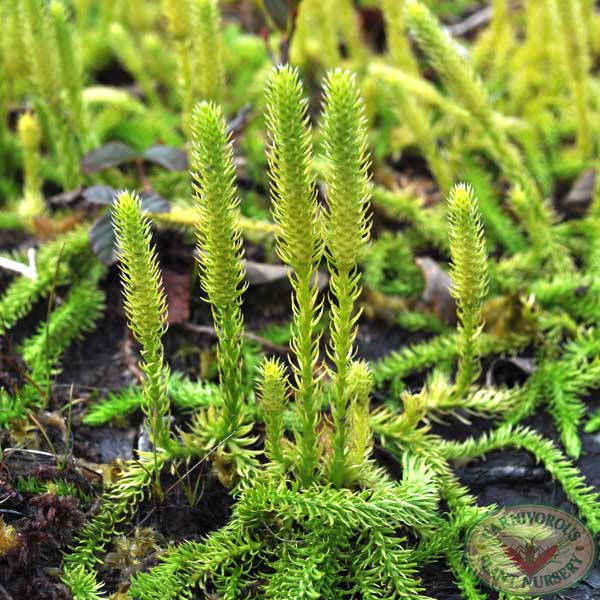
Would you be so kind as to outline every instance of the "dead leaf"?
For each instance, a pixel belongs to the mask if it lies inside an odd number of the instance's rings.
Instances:
[[[520,383],[521,384],[531,375],[536,372],[537,366],[534,358],[518,357],[502,357],[493,361],[486,374],[486,385],[491,386]]]
[[[573,184],[570,190],[561,203],[561,207],[568,216],[579,217],[583,216],[592,200],[596,183],[596,170],[592,168],[584,171]]]
[[[41,241],[52,239],[62,234],[72,230],[82,221],[82,215],[74,214],[59,218],[54,218],[43,216],[34,217],[34,229],[36,237]]]
[[[190,318],[190,310],[191,294],[190,290],[191,282],[191,273],[179,273],[169,270],[163,270],[163,280],[165,291],[167,298],[168,310],[167,321],[170,325],[185,322]]]
[[[246,281],[252,286],[269,284],[271,283],[288,279],[289,268],[282,265],[275,265],[247,260],[245,263],[246,273]]]

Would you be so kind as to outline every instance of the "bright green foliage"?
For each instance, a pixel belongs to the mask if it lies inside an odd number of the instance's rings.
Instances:
[[[109,393],[106,398],[98,402],[93,403],[89,408],[88,412],[84,418],[84,424],[91,426],[98,426],[110,423],[116,420],[124,417],[138,409],[144,404],[144,398],[140,389],[133,387],[124,389],[117,394]]]
[[[8,427],[13,420],[22,419],[31,410],[45,406],[50,395],[52,378],[60,371],[60,363],[62,356],[68,347],[93,328],[104,307],[104,293],[98,289],[98,281],[104,270],[99,264],[94,264],[89,273],[72,287],[64,301],[49,314],[48,320],[40,325],[37,332],[23,342],[19,350],[27,369],[27,383],[12,396],[3,396],[0,400],[0,427]]]
[[[131,73],[134,74],[144,94],[151,106],[156,107],[160,106],[160,99],[156,91],[152,78],[149,76],[147,66],[134,40],[121,23],[114,22],[110,24],[109,33],[109,41],[114,52]]]
[[[397,527],[418,528],[430,526],[437,501],[437,490],[421,463],[415,460],[404,460],[403,481],[394,485],[384,485],[372,491],[354,492],[329,486],[300,489],[295,485],[290,489],[285,482],[260,481],[243,493],[236,505],[230,523],[200,543],[186,543],[166,554],[159,566],[149,573],[136,576],[131,589],[132,597],[146,600],[181,598],[196,582],[204,588],[209,577],[216,580],[216,586],[238,579],[239,568],[248,569],[248,577],[263,590],[264,597],[307,597],[299,594],[304,590],[313,588],[316,593],[328,594],[345,570],[350,588],[357,594],[363,589],[364,572],[400,598],[407,586],[418,591],[418,582],[414,576],[414,565],[402,549],[401,540],[390,536]],[[392,551],[397,563],[394,568],[391,560],[380,562],[381,555],[395,539]],[[262,524],[265,518],[276,524],[265,533]],[[360,553],[367,543],[369,548],[378,547],[379,552]],[[382,537],[386,538],[383,547],[379,547]],[[360,569],[351,568],[359,562]]]
[[[325,178],[327,190],[327,207],[325,218],[326,255],[330,273],[331,305],[331,357],[336,369],[332,374],[332,411],[334,431],[332,442],[333,454],[330,466],[330,477],[335,486],[341,486],[346,478],[346,447],[347,425],[346,421],[347,401],[346,390],[358,315],[353,308],[361,292],[360,279],[357,264],[368,240],[370,223],[367,214],[369,198],[369,184],[364,107],[352,75],[345,71],[337,70],[329,74],[325,84],[325,97],[322,124],[326,165]]]
[[[413,372],[433,367],[434,365],[449,366],[455,361],[458,355],[460,334],[454,333],[436,336],[431,340],[412,345],[391,353],[373,365],[373,372],[376,385],[380,385],[386,381],[391,381],[393,385],[393,391],[399,392],[403,390],[402,379]],[[525,346],[530,340],[524,336],[510,337],[503,339],[485,333],[477,338],[477,354],[481,357],[493,354],[499,354]]]
[[[59,496],[72,496],[78,499],[88,507],[91,502],[91,495],[76,485],[63,479],[53,480],[43,482],[33,477],[29,476],[20,478],[15,481],[15,486],[21,494],[31,494],[33,495],[47,493],[53,493]]]
[[[454,96],[484,125],[490,125],[493,121],[493,113],[481,80],[474,72],[471,65],[461,57],[456,44],[425,5],[418,0],[406,0],[406,19],[409,27],[419,44],[438,73]]]
[[[79,180],[79,154],[76,142],[66,116],[71,113],[64,100],[69,94],[63,94],[61,54],[63,50],[68,53],[67,31],[59,28],[58,33],[63,36],[61,40],[57,40],[56,33],[50,26],[50,16],[43,0],[20,0],[20,22],[25,42],[26,52],[37,108],[44,126],[46,141],[53,146],[61,167],[62,182],[65,188],[70,189],[75,188]],[[64,48],[59,50],[61,44]]]
[[[424,280],[422,271],[415,262],[415,258],[412,254],[409,242],[401,233],[392,234],[385,232],[376,240],[371,243],[362,261],[363,279],[366,287],[387,294],[405,296],[417,299],[422,294],[424,286]]]
[[[589,53],[589,44],[588,33],[585,23],[584,10],[583,6],[587,0],[570,0],[566,1],[546,0],[547,3],[556,2],[560,19],[560,33],[563,40],[564,60],[567,71],[567,79],[575,103],[577,119],[577,142],[579,150],[584,158],[588,158],[592,149],[591,127],[589,111],[590,93],[588,76],[591,63]]]
[[[340,56],[338,44],[338,33],[337,28],[339,12],[337,0],[304,0],[300,3],[296,25],[296,30],[293,37],[290,55],[292,64],[311,64],[325,68],[331,68],[340,63]]]
[[[161,4],[175,47],[178,75],[179,90],[182,106],[182,126],[187,138],[190,139],[192,134],[191,123],[194,104],[198,99],[220,103],[224,98],[225,75],[223,57],[219,7],[217,0],[183,0],[179,2],[164,0]]]
[[[372,193],[372,201],[375,206],[381,209],[391,217],[410,224],[420,239],[428,241],[440,250],[448,250],[448,239],[445,212],[425,207],[422,199],[407,191],[394,192],[379,186],[373,186]]]
[[[66,283],[79,274],[77,261],[83,253],[84,256],[89,245],[85,229],[78,229],[43,246],[36,256],[36,266],[37,274],[36,278],[17,277],[6,290],[0,300],[0,336],[9,330],[17,321],[25,316],[37,300],[49,294],[53,286]]]
[[[161,0],[161,7],[166,18],[169,31],[176,39],[182,39],[188,37],[192,32],[194,23],[191,17],[193,13],[193,0],[181,0],[178,2],[172,2],[169,0]]]
[[[123,191],[118,197],[113,209],[113,219],[115,228],[124,298],[124,303],[129,325],[136,339],[142,345],[140,367],[144,375],[143,388],[145,401],[142,407],[147,419],[147,427],[155,446],[163,446],[168,438],[169,403],[167,396],[168,369],[164,363],[164,351],[161,339],[166,329],[166,300],[156,252],[151,243],[150,221],[143,216],[139,197]]]
[[[408,38],[406,34],[404,18],[404,0],[381,0],[381,4],[385,21],[386,29],[386,38],[388,42],[388,48],[390,63],[396,68],[413,73],[417,72],[417,67],[416,62],[411,50]]]
[[[40,385],[45,385],[49,380],[64,351],[85,332],[91,330],[104,307],[104,293],[97,288],[99,280],[104,270],[100,264],[94,264],[89,274],[79,282],[73,285],[63,303],[56,307],[50,315],[49,320],[41,325],[35,335],[25,341],[22,345],[20,352],[29,369],[32,380]]]
[[[80,54],[73,38],[73,29],[68,19],[67,10],[62,2],[58,0],[53,0],[49,7],[50,16],[58,53],[58,70],[61,80],[61,88],[65,91],[66,100],[64,101],[70,123],[71,130],[75,132],[81,144],[85,146],[88,132],[87,123],[83,102],[82,69],[80,62]]]
[[[551,351],[542,361],[537,371],[526,382],[521,391],[521,400],[517,406],[508,416],[508,422],[515,424],[533,413],[542,402],[547,401],[550,413],[554,418],[567,454],[574,458],[578,458],[582,450],[578,430],[586,408],[580,398],[600,384],[600,363],[598,356],[600,345],[592,331],[582,331],[577,339],[565,346],[563,354],[558,360]]]
[[[534,431],[520,427],[516,428],[510,425],[504,425],[488,435],[483,436],[477,440],[469,439],[464,442],[444,442],[442,452],[446,458],[453,459],[482,456],[492,451],[508,447],[522,448],[530,452],[543,463],[545,467],[561,485],[569,500],[576,504],[588,525],[596,534],[600,529],[600,511],[598,501],[598,495],[591,486],[587,485],[573,464],[568,460],[547,440]]]
[[[273,217],[277,225],[276,235],[278,255],[292,270],[290,277],[293,290],[292,305],[293,311],[291,347],[297,358],[293,365],[295,394],[302,420],[301,430],[297,434],[297,443],[300,455],[299,476],[306,485],[312,481],[319,457],[316,439],[318,416],[316,396],[319,392],[315,369],[318,358],[318,339],[316,332],[321,311],[317,285],[317,268],[322,252],[321,232],[318,225],[315,179],[312,169],[312,143],[307,121],[306,104],[297,72],[289,67],[280,67],[272,73],[267,89],[267,119],[271,140],[269,155]]]
[[[102,598],[103,585],[96,581],[95,571],[87,570],[81,565],[77,565],[66,571],[61,579],[69,588],[73,597],[78,600],[97,600]]]
[[[494,190],[490,179],[484,170],[473,164],[468,164],[465,173],[465,179],[472,188],[477,191],[478,204],[488,241],[495,241],[512,253],[523,252],[526,248],[526,243],[520,230],[504,211]]]
[[[364,361],[355,361],[351,364],[348,374],[347,394],[349,407],[348,457],[349,469],[352,479],[359,480],[369,464],[370,454],[372,450],[373,440],[370,419],[370,399],[373,385],[372,376],[368,364]]]
[[[502,69],[502,61],[507,59],[506,53],[507,49],[511,47],[510,43],[514,34],[511,24],[509,12],[509,4],[507,0],[492,0],[491,4],[493,12],[490,26],[477,40],[473,50],[473,62],[476,68],[480,71],[486,71],[494,75]]]
[[[479,373],[477,350],[477,339],[481,333],[482,325],[481,311],[488,284],[486,247],[477,203],[472,189],[464,185],[456,185],[450,193],[448,209],[452,284],[451,292],[456,301],[458,316],[460,321],[459,352],[460,357],[456,382],[457,394],[462,394],[475,380]]]
[[[464,36],[461,12],[472,0],[433,2],[329,0],[264,0],[269,11],[281,11],[280,29],[266,40],[254,33],[259,13],[235,14],[244,3],[220,3],[227,18],[223,33],[217,0],[147,2],[103,0],[6,0],[0,3],[3,37],[0,43],[0,194],[7,210],[0,214],[0,227],[27,235],[21,249],[3,252],[0,334],[25,365],[8,368],[10,390],[0,389],[0,421],[12,428],[2,436],[40,438],[30,422],[47,403],[79,427],[79,390],[68,405],[51,385],[70,344],[95,321],[103,303],[98,281],[104,272],[92,256],[87,237],[93,184],[160,194],[171,202],[171,212],[143,215],[135,197],[125,194],[116,205],[118,241],[131,252],[125,286],[127,315],[142,346],[143,382],[94,400],[83,418],[84,425],[134,425],[142,412],[162,434],[154,434],[155,453],[127,463],[65,557],[64,580],[78,599],[104,596],[93,569],[120,528],[128,528],[141,501],[139,518],[158,516],[184,493],[192,511],[217,478],[234,500],[231,516],[222,528],[156,553],[133,568],[159,565],[134,577],[130,597],[157,598],[425,598],[418,572],[429,563],[449,570],[462,598],[481,600],[487,596],[461,551],[467,530],[488,511],[454,475],[453,465],[504,448],[524,449],[545,466],[595,531],[600,525],[597,496],[558,449],[518,423],[544,410],[551,414],[567,456],[579,458],[587,392],[600,388],[600,248],[600,185],[589,209],[589,173],[564,197],[582,171],[593,165],[599,105],[597,101],[600,21],[590,0],[492,1],[493,19]],[[167,375],[160,338],[165,328],[165,303],[147,219],[160,228],[177,228],[184,240],[197,228],[200,281],[212,309],[217,343],[217,360],[202,346],[200,363],[210,382]],[[270,264],[276,251],[284,267],[268,265],[266,272],[289,274],[292,313],[243,323],[244,239],[252,259]],[[151,150],[160,164],[141,158],[98,172],[94,163],[120,152],[112,145],[84,159],[83,193],[44,199],[41,190],[78,185],[80,152],[119,139],[141,154],[157,143],[174,147]],[[469,424],[471,416],[501,420],[486,436],[450,443],[431,433],[430,422]],[[498,357],[525,354],[521,384],[494,385]],[[13,325],[48,298],[49,313],[31,337],[22,340]],[[18,480],[14,487],[26,493],[78,494],[71,483]],[[382,8],[387,48],[374,55],[368,7]],[[11,273],[36,241],[40,240],[33,279]],[[99,84],[118,62],[134,81],[125,89]],[[361,352],[379,357],[373,364],[356,357],[358,301],[371,325],[359,339]],[[191,365],[198,343],[192,334],[172,359]],[[196,207],[192,211],[190,177],[180,168],[183,138],[187,139]],[[406,29],[432,69],[421,74]],[[485,355],[493,366],[485,385],[479,385],[479,360]],[[251,309],[267,288],[255,284],[249,269]],[[198,327],[196,303],[191,318],[171,333]],[[374,243],[368,246],[371,195],[375,225]],[[310,127],[324,96],[322,127]],[[380,448],[399,470],[382,469]],[[322,95],[318,83],[323,69],[331,69]],[[86,225],[64,236],[75,218]],[[118,573],[122,592],[131,573]],[[274,221],[268,220],[268,179]],[[321,287],[329,286],[323,317]],[[599,417],[591,417],[585,429],[598,427]],[[167,435],[173,418],[178,437]],[[382,356],[396,339],[400,348]]]
[[[91,404],[83,421],[86,425],[99,426],[121,420],[128,415],[141,408],[145,401],[142,389],[138,386],[133,386],[115,393],[109,393],[106,398]],[[170,403],[181,411],[189,411],[206,409],[217,401],[218,395],[218,388],[213,383],[200,381],[195,382],[185,378],[176,372],[171,374],[168,380],[167,392]]]
[[[509,140],[505,132],[499,124],[481,80],[475,73],[470,63],[463,59],[455,43],[423,4],[416,0],[408,0],[406,11],[408,23],[419,44],[453,96],[468,110],[479,126],[479,130],[485,135],[491,152],[507,178],[521,186],[528,202],[541,218],[547,215],[542,209],[542,201],[537,184],[523,165],[523,160],[518,150]],[[556,254],[553,243],[546,253],[547,259],[557,267],[565,265],[566,260],[564,254]],[[539,227],[549,229],[550,223],[547,217],[539,221]]]
[[[178,2],[173,2],[169,0],[162,0],[161,6],[167,20],[167,24],[175,46],[177,65],[177,76],[182,105],[182,126],[189,140],[191,134],[190,122],[194,101],[195,92],[194,83],[194,62],[195,64],[193,37],[193,0],[182,0]]]
[[[531,249],[535,254],[538,261],[546,259],[550,260],[549,249],[555,254],[565,256],[564,248],[559,246],[551,229],[551,224],[552,216],[549,207],[543,203],[532,203],[528,197],[520,186],[516,186],[510,193],[510,204],[514,211],[518,216],[531,241]],[[554,262],[558,261],[555,257]]]
[[[441,150],[431,127],[429,114],[422,109],[406,87],[401,77],[398,76],[399,71],[385,67],[372,67],[372,72],[376,75],[380,75],[382,80],[391,88],[389,94],[392,105],[397,112],[400,119],[404,120],[413,132],[416,142],[420,147],[438,184],[443,191],[448,191],[452,181],[452,175],[448,159]]]
[[[223,402],[221,425],[224,436],[237,430],[243,422],[243,398],[241,364],[243,317],[240,309],[244,275],[242,240],[239,224],[239,201],[236,194],[232,147],[221,110],[213,104],[203,102],[196,107],[193,118],[193,141],[191,167],[198,213],[197,239],[200,255],[201,283],[211,305],[216,329],[219,338],[218,357],[219,371]]]

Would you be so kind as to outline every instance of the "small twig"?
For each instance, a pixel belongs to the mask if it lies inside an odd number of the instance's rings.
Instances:
[[[257,334],[251,332],[245,331],[243,335],[245,339],[256,342],[262,346],[279,354],[285,354],[289,352],[289,347],[276,344]],[[179,324],[185,330],[193,333],[204,334],[216,338],[218,335],[214,327],[206,325],[198,325],[187,322]]]
[[[239,109],[237,113],[228,123],[228,129],[231,134],[235,136],[241,133],[248,122],[252,107],[251,103],[246,103]]]
[[[0,257],[0,267],[9,270],[16,272],[28,278],[33,280],[37,279],[37,272],[35,260],[35,248],[28,248],[27,254],[28,260],[28,264],[24,264],[4,257]]]
[[[274,532],[265,521],[261,524],[269,531],[273,537],[279,541],[286,543],[294,544],[298,544],[301,543],[301,540],[295,540],[287,539],[283,538]]]
[[[298,10],[296,8],[291,15],[291,22],[288,28],[288,31],[285,36],[282,37],[280,44],[280,64],[287,64],[289,61],[289,55],[293,38],[296,31],[297,18],[298,14]]]
[[[16,453],[33,454],[38,456],[42,456],[47,457],[54,459],[58,458],[56,454],[51,453],[43,451],[36,450],[24,448],[15,448],[9,447],[4,450],[4,454],[7,459],[11,455]]]
[[[15,510],[9,509],[0,509],[0,513],[5,514],[10,514],[16,516],[22,517],[25,516],[23,513]]]
[[[46,392],[24,371],[16,364],[16,362],[6,355],[0,352],[0,358],[2,358],[16,373],[22,377],[29,383],[46,399]]]
[[[1,583],[0,586],[0,591],[4,596],[6,599],[7,600],[14,600],[13,598],[2,585]]]
[[[138,176],[145,192],[152,192],[152,187],[144,168],[144,164],[143,159],[139,158],[135,160],[136,167],[138,172]]]
[[[43,437],[46,442],[52,453],[56,458],[56,465],[58,468],[58,459],[55,448],[50,439],[46,430],[35,416],[34,414],[27,410],[27,415],[33,422],[40,431]]]
[[[493,15],[493,10],[491,6],[487,6],[472,14],[467,18],[447,27],[450,33],[454,36],[460,37],[468,34],[486,25],[491,19]]]
[[[260,35],[264,43],[265,49],[267,53],[270,62],[274,65],[277,63],[276,58],[269,44],[269,29],[265,26],[260,30]]]

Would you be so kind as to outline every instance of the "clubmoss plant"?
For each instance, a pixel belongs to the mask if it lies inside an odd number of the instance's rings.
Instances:
[[[269,154],[273,216],[276,223],[277,253],[292,270],[290,277],[293,291],[292,303],[293,311],[291,346],[298,362],[293,365],[296,401],[299,405],[302,424],[296,440],[300,456],[298,471],[302,482],[307,485],[313,480],[319,459],[317,442],[319,384],[315,374],[318,357],[318,338],[316,334],[321,312],[321,306],[318,295],[317,269],[323,250],[321,231],[318,225],[315,177],[312,171],[312,142],[307,120],[307,109],[297,72],[289,67],[282,67],[273,71],[267,87],[267,119],[271,140]]]
[[[23,151],[23,170],[24,180],[23,199],[19,206],[19,213],[26,220],[32,219],[44,213],[46,209],[42,193],[42,185],[40,169],[41,165],[40,147],[42,135],[39,119],[32,113],[24,113],[20,118],[18,124],[18,133],[19,141]]]
[[[68,64],[62,64],[61,60],[72,61],[67,27],[59,25],[62,18],[53,8],[59,22],[56,30],[52,28],[49,10],[41,0],[23,0],[19,2],[20,12],[20,24],[26,44],[26,53],[31,80],[35,95],[36,111],[39,115],[43,125],[46,141],[53,147],[60,166],[62,182],[66,189],[73,189],[79,183],[79,149],[68,120],[70,113],[66,98],[71,100],[70,95],[64,87],[63,73],[67,78],[76,75]],[[76,80],[68,82],[68,86],[75,91]]]
[[[407,35],[404,14],[404,0],[397,1],[391,0],[381,0],[386,29],[386,38],[388,45],[389,60],[390,64],[399,69],[411,73],[416,74],[418,71],[417,63],[411,49],[409,39]]]
[[[480,77],[475,73],[471,64],[463,59],[454,41],[427,8],[418,0],[408,0],[406,7],[407,22],[417,41],[451,93],[470,113],[487,139],[489,147],[500,167],[508,179],[521,188],[531,212],[535,212],[537,219],[537,228],[548,232],[551,243],[546,246],[545,258],[554,270],[559,270],[570,265],[568,258],[559,248],[551,233],[552,221],[545,207],[538,185],[523,164],[523,160],[518,149],[510,140],[498,121]]]
[[[588,34],[584,18],[584,7],[585,1],[575,0],[564,2],[557,2],[558,12],[560,16],[560,33],[565,41],[564,48],[564,61],[567,68],[567,80],[575,103],[577,119],[577,145],[583,157],[588,157],[592,149],[592,140],[590,136],[590,130],[588,73],[590,68],[589,43]],[[547,0],[548,4],[554,0]]]
[[[160,106],[161,102],[160,98],[156,90],[153,79],[149,75],[148,70],[144,58],[140,53],[135,40],[121,23],[116,21],[111,23],[108,32],[110,44],[113,51],[127,68],[130,72],[134,74],[142,89],[145,97],[150,105],[156,109]]]
[[[58,62],[58,72],[61,78],[61,87],[65,95],[64,105],[67,111],[70,127],[79,140],[82,147],[86,149],[88,131],[87,118],[83,101],[83,83],[82,68],[80,62],[80,54],[74,39],[74,34],[65,5],[57,0],[50,2],[49,11],[53,34],[56,42]]]
[[[142,417],[154,449],[104,471],[103,493],[70,549],[65,547],[62,578],[76,599],[107,598],[100,579],[120,580],[118,594],[143,599],[337,597],[429,600],[418,577],[426,564],[449,571],[463,599],[481,600],[487,596],[461,551],[467,530],[488,511],[454,475],[454,466],[509,447],[525,451],[545,468],[594,532],[600,528],[598,495],[557,447],[520,423],[547,410],[566,454],[576,460],[582,453],[581,425],[593,432],[600,418],[587,415],[586,394],[600,387],[599,185],[589,207],[598,113],[598,19],[589,0],[494,1],[492,22],[464,35],[469,23],[457,17],[445,28],[435,15],[448,14],[449,2],[381,1],[388,47],[373,54],[369,9],[349,0],[264,1],[277,30],[267,39],[243,29],[260,13],[236,14],[228,2],[222,26],[217,0],[151,2],[8,0],[0,4],[5,34],[0,42],[0,163],[1,230],[17,230],[23,247],[1,252],[0,338],[0,424],[15,446],[47,417],[46,408],[88,426],[135,426]],[[61,381],[53,385],[74,339],[94,326],[103,308],[103,268],[91,254],[87,218],[118,189],[136,189],[145,201],[155,192],[170,202],[170,212],[144,214],[137,193],[120,192],[104,234],[116,233],[128,321],[141,347],[142,381],[85,404],[84,394],[62,406]],[[215,326],[195,323],[196,309],[173,329],[216,339],[217,351],[201,348],[200,380],[169,371],[161,339],[166,328],[166,301],[149,226],[176,229],[183,243],[195,244],[201,283]],[[221,527],[175,545],[167,531],[168,545],[125,567],[105,554],[114,538],[139,520],[165,534],[165,514],[183,497],[198,516],[215,491],[233,504]],[[275,256],[283,263],[263,270],[283,274],[276,290],[290,289],[291,312],[253,332],[255,300],[266,296],[252,276]],[[66,434],[64,476],[44,482],[19,478],[12,487],[26,494],[67,493],[90,503],[94,494],[79,495],[71,479],[81,467]],[[451,443],[430,430],[433,421],[451,425],[458,419],[474,436]],[[513,356],[522,368],[507,387],[494,383],[498,358]],[[48,314],[28,338],[17,328],[36,305]],[[191,334],[172,360],[195,357],[197,341]],[[115,73],[134,80],[128,90],[103,83]],[[489,433],[476,436],[472,416],[491,419]],[[287,61],[288,49],[292,66],[267,67],[276,50]],[[43,198],[58,180],[70,193]],[[490,377],[480,377],[481,357],[489,357]],[[358,350],[377,353],[377,361],[362,361]],[[357,337],[358,315],[366,322],[366,336]],[[455,18],[468,2],[450,3]],[[382,357],[382,349],[397,343],[399,348]],[[91,242],[103,242],[94,228]],[[375,239],[369,242],[372,213]]]
[[[35,333],[21,344],[19,352],[25,362],[27,378],[25,384],[12,395],[2,398],[0,416],[0,427],[10,427],[12,423],[29,415],[33,410],[45,407],[51,395],[51,385],[55,375],[59,374],[62,356],[69,347],[87,332],[93,329],[104,308],[104,293],[98,288],[99,280],[105,271],[101,264],[88,264],[89,271],[74,284],[61,304],[55,307]],[[51,286],[56,284],[55,278]]]
[[[166,329],[167,306],[156,251],[151,245],[150,221],[142,214],[141,202],[137,196],[124,192],[118,196],[113,209],[113,214],[123,290],[125,310],[127,314],[129,326],[135,338],[142,345],[140,367],[144,376],[143,388],[145,400],[142,407],[147,420],[146,426],[155,447],[163,447],[168,443],[169,433],[169,403],[167,395],[167,386],[169,374],[168,368],[164,363],[164,351],[162,343],[162,337]],[[159,471],[155,463],[155,471],[157,478]],[[155,461],[159,460],[155,450]],[[156,483],[160,485],[158,478]]]
[[[449,190],[452,180],[451,168],[448,161],[448,157],[443,154],[430,124],[430,115],[421,108],[405,86],[401,78],[397,77],[397,71],[387,68],[374,70],[375,73],[381,73],[382,78],[389,84],[391,100],[398,113],[399,117],[405,121],[414,134],[416,142],[420,147],[439,186],[445,193]]]
[[[242,238],[239,223],[239,203],[234,182],[235,174],[231,142],[221,110],[216,105],[204,102],[198,105],[194,113],[193,124],[192,175],[198,212],[197,239],[201,272],[201,283],[211,307],[219,342],[218,349],[218,360],[223,406],[220,422],[222,436],[237,432],[244,420],[241,361],[243,326],[243,318],[240,305],[244,284],[245,270],[243,264]]]
[[[174,42],[177,62],[177,77],[182,106],[182,126],[187,138],[191,136],[190,122],[194,99],[195,88],[194,83],[194,48],[192,35],[193,25],[193,0],[183,0],[179,2],[172,2],[164,0],[161,3],[162,10],[166,18],[169,32]]]
[[[353,345],[356,334],[358,314],[355,310],[355,304],[361,292],[358,264],[369,237],[370,222],[367,212],[370,197],[366,140],[366,122],[363,103],[351,73],[336,69],[328,75],[325,84],[325,96],[322,126],[326,166],[325,177],[327,196],[327,207],[324,220],[326,256],[330,274],[331,306],[331,344],[330,355],[335,367],[331,374],[332,384],[332,414],[333,420],[332,453],[329,475],[333,484],[339,488],[346,480],[347,417],[348,407],[347,391],[349,370],[354,352]]]
[[[28,313],[35,302],[39,299],[47,296],[54,287],[71,281],[79,275],[81,266],[80,257],[89,257],[89,245],[86,228],[79,228],[42,246],[35,255],[36,276],[32,278],[21,276],[12,281],[0,299],[0,335],[3,335]]]
[[[224,98],[224,89],[225,75],[222,52],[222,45],[219,7],[217,0],[185,0],[176,3],[165,0],[161,5],[166,18],[169,31],[174,41],[177,61],[179,90],[182,104],[182,127],[187,138],[192,139],[191,123],[194,104],[199,99],[221,103]]]
[[[196,20],[198,31],[194,32],[196,40],[196,64],[197,92],[201,98],[218,103],[223,102],[224,90],[224,72],[222,52],[222,44],[220,28],[220,14],[217,0],[196,0]]]
[[[284,420],[284,412],[289,392],[289,388],[284,366],[281,361],[274,359],[267,359],[260,367],[258,383],[258,397],[264,413],[265,421],[265,453],[273,464],[284,469],[288,466],[285,457],[285,450],[283,446],[285,425]]]
[[[456,382],[457,393],[462,395],[475,380],[479,374],[477,351],[477,341],[483,327],[481,312],[488,285],[487,272],[487,258],[482,226],[476,200],[472,189],[463,185],[458,185],[451,190],[449,198],[449,231],[451,259],[452,295],[456,300],[460,329],[459,353],[460,357]]]

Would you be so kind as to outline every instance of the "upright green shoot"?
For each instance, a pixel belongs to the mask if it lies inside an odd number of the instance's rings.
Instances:
[[[163,13],[166,17],[168,29],[173,39],[174,47],[177,63],[177,78],[182,107],[182,128],[187,138],[191,138],[191,118],[195,94],[194,83],[193,27],[194,23],[193,14],[193,0],[180,0],[176,2],[169,0],[162,0],[161,4]]]
[[[50,26],[50,20],[46,4],[40,0],[20,0],[20,17],[28,64],[35,95],[36,107],[49,143],[54,149],[61,168],[63,186],[68,189],[73,189],[79,181],[79,155],[76,142],[67,122],[65,100],[62,94],[61,65],[59,50],[55,32]]]
[[[26,219],[32,219],[44,213],[46,209],[42,192],[40,144],[41,144],[42,133],[39,120],[35,114],[27,112],[20,116],[17,127],[18,138],[23,151],[23,176],[24,182],[23,199],[19,206],[19,213]]]
[[[289,392],[287,378],[285,374],[285,368],[281,361],[274,359],[269,359],[264,361],[259,370],[258,387],[258,394],[264,415],[266,433],[265,434],[265,453],[280,468],[285,468],[286,463],[282,444],[284,433],[284,410]]]
[[[217,103],[222,102],[224,93],[224,69],[222,53],[222,43],[220,29],[220,14],[217,0],[196,0],[196,16],[197,30],[195,34],[196,50],[196,69],[197,91],[202,99],[213,101]]]
[[[70,24],[65,5],[57,0],[53,0],[50,5],[50,14],[54,36],[56,41],[58,62],[62,88],[65,92],[65,103],[72,131],[76,134],[81,142],[85,142],[87,131],[87,126],[84,109],[83,98],[83,82],[82,69],[79,58],[80,54],[73,38],[73,28]]]
[[[381,5],[385,22],[387,47],[390,62],[394,67],[413,74],[418,74],[418,69],[416,61],[411,49],[406,29],[404,14],[404,0],[381,0]]]
[[[317,445],[317,428],[319,419],[317,407],[318,384],[315,371],[318,358],[318,340],[316,330],[321,313],[317,283],[317,267],[322,254],[322,241],[318,223],[318,212],[314,174],[312,168],[312,144],[307,113],[307,105],[296,69],[286,66],[275,68],[269,80],[267,88],[267,122],[271,141],[269,152],[272,210],[277,227],[276,231],[277,251],[283,262],[291,267],[292,303],[293,310],[291,347],[295,356],[293,367],[294,385],[301,423],[296,439],[299,452],[298,476],[303,484],[307,485],[313,480],[319,457]]]
[[[584,19],[584,9],[582,0],[558,0],[557,4],[560,17],[562,41],[561,45],[564,49],[564,61],[567,67],[567,79],[575,105],[577,124],[577,145],[583,158],[588,158],[592,149],[592,142],[589,104],[590,100],[589,79],[589,72],[591,64],[589,49],[588,31]]]
[[[348,374],[349,422],[348,459],[350,480],[359,480],[368,464],[373,445],[373,434],[370,419],[370,398],[373,386],[373,378],[368,363],[358,359],[351,364]]]
[[[113,216],[124,297],[124,304],[130,328],[135,338],[141,345],[141,358],[140,367],[144,375],[143,387],[144,401],[142,408],[147,420],[146,426],[155,447],[154,455],[156,484],[159,483],[157,448],[166,446],[169,440],[169,404],[167,393],[169,371],[164,362],[164,353],[162,338],[167,326],[166,318],[167,312],[166,298],[159,269],[157,254],[151,242],[150,220],[142,214],[141,202],[137,196],[128,192],[121,192],[118,196],[113,208]]]
[[[194,110],[192,121],[192,138],[191,171],[195,198],[198,210],[197,239],[202,287],[211,305],[215,327],[218,337],[218,363],[223,404],[220,425],[223,438],[238,431],[243,421],[242,352],[243,318],[241,307],[245,273],[243,262],[242,235],[239,223],[239,201],[236,191],[232,144],[221,109],[212,103],[202,102]]]
[[[463,184],[458,184],[452,190],[449,196],[448,211],[451,260],[452,295],[455,299],[460,323],[459,334],[459,362],[455,390],[456,395],[462,395],[476,379],[479,374],[479,358],[477,344],[482,328],[482,311],[483,301],[488,288],[487,259],[484,234],[476,198],[471,188]]]
[[[370,219],[367,214],[370,197],[365,109],[353,75],[346,71],[338,69],[329,73],[325,83],[325,98],[322,122],[326,168],[325,175],[327,194],[327,208],[325,214],[326,255],[330,274],[331,326],[330,324],[331,344],[329,353],[335,368],[331,373],[332,385],[332,414],[333,418],[332,455],[329,466],[329,475],[333,484],[338,487],[343,485],[348,476],[347,453],[347,432],[348,376],[354,350],[353,345],[359,315],[355,309],[355,304],[361,292],[360,277],[357,264],[369,239]]]

